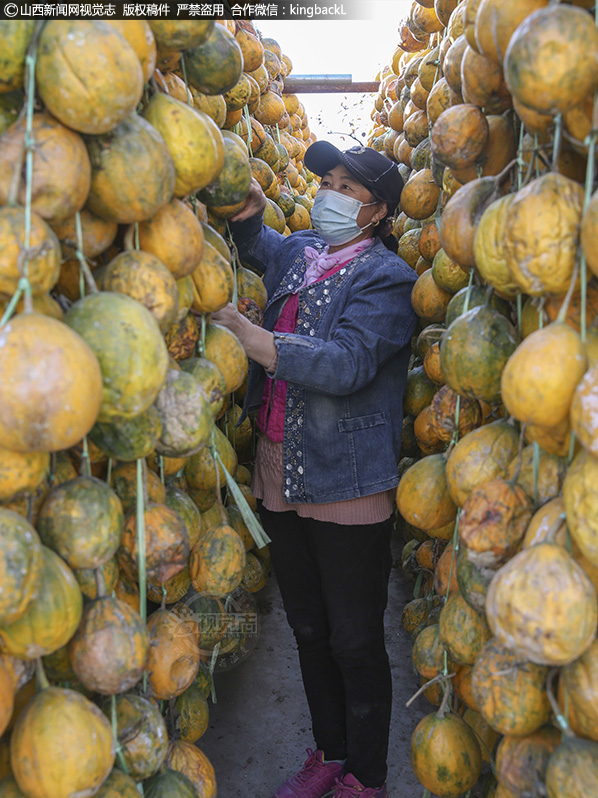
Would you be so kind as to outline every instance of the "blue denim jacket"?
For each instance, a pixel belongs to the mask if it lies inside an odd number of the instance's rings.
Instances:
[[[402,432],[402,401],[416,318],[410,303],[411,289],[418,275],[402,260],[375,238],[373,244],[331,277],[300,290],[296,333],[274,333],[279,359],[274,377],[288,382],[283,448],[285,501],[292,503],[325,503],[361,497],[390,489],[398,484],[397,468]],[[305,269],[304,246],[325,247],[322,238],[313,230],[299,231],[286,238],[263,224],[260,216],[230,225],[242,259],[262,273],[269,300],[264,316],[264,328],[272,330],[288,295],[302,283]],[[252,362],[244,404],[245,413],[258,409],[261,403],[265,377],[264,368]]]

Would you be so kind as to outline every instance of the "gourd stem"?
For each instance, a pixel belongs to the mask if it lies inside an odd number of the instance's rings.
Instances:
[[[197,348],[198,354],[201,358],[205,356],[205,342],[207,321],[206,314],[202,312],[201,317],[200,335],[198,341]]]
[[[412,695],[410,699],[406,702],[405,706],[409,707],[415,700],[420,695],[427,689],[436,683],[442,680],[449,680],[455,677],[456,673],[447,674],[441,673],[428,681],[418,689],[416,693]]]
[[[558,313],[556,321],[561,323],[565,321],[574,290],[579,274],[580,260],[576,258],[576,260],[571,279],[567,292]]]
[[[421,598],[420,592],[421,586],[423,579],[423,569],[420,569],[417,576],[413,591],[414,598]]]
[[[24,290],[19,286],[10,301],[0,321],[0,327],[4,326],[9,320],[11,318]]]
[[[544,311],[545,297],[543,296],[538,299],[537,307],[538,309],[538,317],[539,329],[542,329],[544,326]]]
[[[440,706],[436,714],[440,718],[444,718],[446,714],[449,701],[452,691],[452,685],[445,676],[442,685],[444,691],[443,698]]]
[[[519,293],[516,298],[517,325],[518,332],[521,337],[522,333],[522,295]]]
[[[519,144],[517,154],[518,169],[517,172],[517,187],[518,191],[521,188],[523,179],[523,170],[525,163],[522,158],[523,142],[524,137],[525,133],[525,127],[521,122],[519,133]]]
[[[546,534],[545,541],[548,542],[554,543],[556,534],[559,529],[562,525],[566,517],[565,513],[561,513],[550,526]]]
[[[79,271],[79,290],[80,298],[83,298],[85,295],[85,276],[82,268],[81,267],[81,263],[79,262],[80,266]]]
[[[546,683],[546,690],[549,701],[554,714],[556,723],[562,732],[566,737],[572,738],[575,736],[566,718],[561,712],[557,701],[555,697],[553,686],[555,677],[559,672],[559,668],[551,668],[547,676]]]
[[[459,437],[460,408],[461,406],[461,396],[462,395],[458,394],[456,399],[454,419],[454,430],[453,430],[451,443],[455,445],[458,441]]]
[[[522,455],[526,426],[527,426],[525,422],[521,427],[518,445],[517,462],[516,468],[512,478],[509,482],[510,487],[513,488],[518,480],[522,466]]]
[[[539,504],[539,493],[538,489],[539,475],[539,465],[540,467],[539,458],[540,448],[538,443],[535,440],[532,445],[533,459],[533,497],[535,508],[536,510]]]
[[[556,172],[558,169],[558,160],[560,153],[562,138],[562,115],[558,114],[555,118],[555,129],[553,145],[552,162],[552,170]]]
[[[95,569],[95,575],[97,598],[99,599],[105,597],[106,593],[106,585],[102,566]]]
[[[474,274],[475,270],[471,267],[469,275],[469,279],[467,287],[467,292],[465,298],[463,309],[463,313],[467,312],[469,308],[469,304],[473,285]]]
[[[518,159],[516,158],[508,163],[503,169],[494,179],[497,186],[505,180],[509,173],[518,163]]]
[[[41,657],[38,657],[36,661],[36,675],[37,685],[38,691],[49,688],[50,684],[45,673]]]
[[[84,255],[83,248],[83,242],[80,212],[75,213],[77,237],[77,243],[76,256],[79,261],[80,267],[80,275],[82,275],[91,294],[98,293],[98,289],[90,268]],[[83,290],[81,290],[81,295],[83,296]]]
[[[87,436],[84,436],[82,444],[81,469],[82,475],[88,477],[92,477],[91,469],[91,465],[88,445]]]
[[[575,432],[571,429],[571,437],[568,455],[568,465],[572,462],[574,456],[575,450],[576,437]]]

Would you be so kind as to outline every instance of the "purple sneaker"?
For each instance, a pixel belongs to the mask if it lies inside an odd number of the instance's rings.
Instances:
[[[320,750],[314,750],[307,748],[308,757],[303,766],[298,772],[280,786],[272,798],[320,798],[329,793],[336,783],[343,776],[343,766],[337,762],[324,763],[324,753]]]
[[[387,789],[385,784],[378,788],[368,788],[363,786],[353,775],[349,773],[344,776],[343,780],[338,780],[333,790],[330,794],[332,798],[387,798],[388,794]]]

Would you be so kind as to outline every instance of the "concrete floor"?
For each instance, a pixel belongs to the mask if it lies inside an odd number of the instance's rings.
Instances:
[[[234,668],[215,674],[216,704],[210,704],[210,726],[198,744],[211,760],[216,770],[219,798],[270,798],[277,787],[303,763],[306,748],[314,746],[310,728],[310,721],[301,681],[294,639],[287,624],[275,578],[271,576],[265,588],[257,594],[260,628],[256,647],[248,657]],[[410,767],[409,750],[411,734],[419,719],[433,709],[422,696],[407,709],[404,704],[418,688],[419,684],[411,665],[409,637],[400,623],[403,605],[413,597],[413,583],[404,576],[400,566],[400,539],[393,546],[394,566],[391,575],[386,623],[387,646],[392,666],[394,699],[390,742],[388,787],[391,798],[419,798],[423,792]]]

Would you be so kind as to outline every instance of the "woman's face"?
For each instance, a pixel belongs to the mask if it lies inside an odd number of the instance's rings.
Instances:
[[[357,217],[357,224],[361,227],[370,224],[375,224],[386,216],[386,204],[376,200],[372,193],[347,171],[343,165],[339,164],[329,171],[325,173],[321,180],[320,191],[333,190],[357,200],[367,206],[361,208]],[[369,234],[371,234],[371,228],[368,228]],[[371,206],[367,203],[376,203]]]

